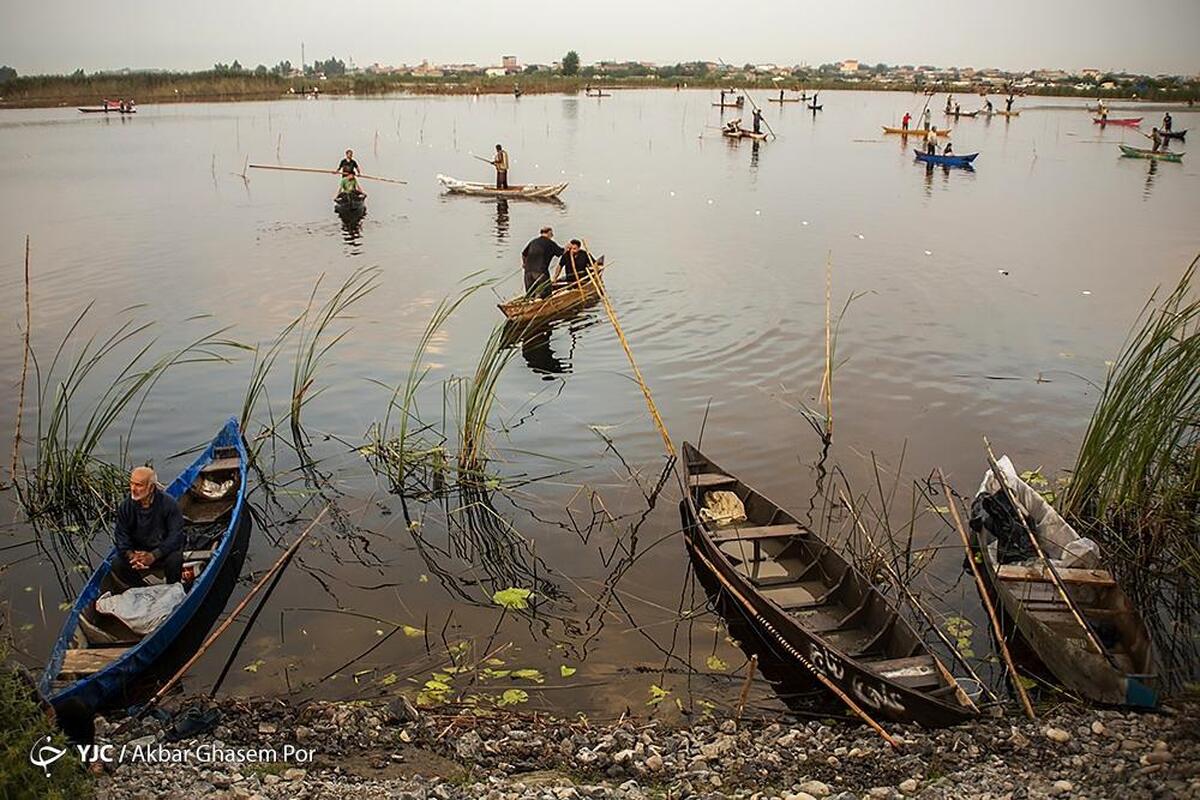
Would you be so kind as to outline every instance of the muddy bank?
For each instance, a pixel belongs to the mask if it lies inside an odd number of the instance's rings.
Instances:
[[[98,797],[113,799],[192,795],[221,797],[454,798],[510,798],[651,797],[866,798],[1149,797],[1200,798],[1200,701],[1190,699],[1151,715],[1063,706],[1045,710],[1039,720],[992,717],[946,730],[894,729],[904,748],[896,753],[866,727],[840,724],[705,719],[683,728],[635,718],[602,724],[522,713],[419,712],[399,698],[386,705],[317,702],[295,707],[278,700],[226,701],[217,706],[221,720],[207,733],[170,742],[172,723],[150,719],[111,741],[135,752],[176,759],[167,767],[122,762],[97,782]],[[293,746],[288,760],[199,762],[194,753],[235,753]],[[100,724],[97,737],[104,741],[114,726]],[[194,754],[181,764],[173,752]]]

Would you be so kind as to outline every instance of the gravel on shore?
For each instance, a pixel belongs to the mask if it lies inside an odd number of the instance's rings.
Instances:
[[[119,763],[97,783],[98,796],[111,800],[169,797],[280,798],[300,797],[420,800],[573,800],[577,798],[782,798],[788,800],[938,798],[1200,798],[1200,701],[1188,699],[1157,714],[1063,706],[1048,710],[1035,722],[1019,717],[986,717],[942,731],[892,725],[890,732],[904,743],[897,753],[866,727],[840,723],[704,720],[685,727],[632,718],[600,724],[524,712],[417,711],[402,697],[387,704],[315,702],[295,706],[280,700],[227,700],[217,704],[221,719],[214,729],[193,739],[168,742],[163,722],[150,718],[112,739],[116,726],[100,722],[97,741],[110,741],[129,752],[228,751],[289,745],[313,753],[305,760],[247,762]]]

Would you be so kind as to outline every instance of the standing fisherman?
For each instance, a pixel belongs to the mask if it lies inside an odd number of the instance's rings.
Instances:
[[[910,123],[912,118],[911,113],[906,111],[905,115],[902,119],[902,129],[906,131],[909,129]]]
[[[1012,111],[1012,106],[1014,101],[1014,97],[1011,93],[1006,100],[1006,112],[1011,113]]]
[[[551,291],[551,279],[549,267],[553,259],[563,255],[564,249],[553,240],[553,229],[549,226],[541,228],[539,236],[528,243],[522,251],[522,260],[524,281],[527,297],[547,297]]]
[[[1169,111],[1165,113],[1162,124],[1162,130],[1167,133],[1170,133],[1172,130],[1172,126],[1173,122]]]
[[[337,172],[344,173],[348,172],[355,176],[361,175],[361,171],[354,157],[352,148],[345,151],[345,157],[340,161]]]
[[[507,177],[509,166],[509,161],[508,154],[503,149],[501,144],[496,144],[495,148],[496,152],[492,162],[496,170],[496,189],[508,189],[508,182]]]
[[[761,134],[761,129],[762,113],[761,109],[755,108],[752,115],[753,123],[753,132],[756,134]]]
[[[932,125],[932,116],[931,112],[927,107],[923,114],[923,126],[927,134],[931,131]]]

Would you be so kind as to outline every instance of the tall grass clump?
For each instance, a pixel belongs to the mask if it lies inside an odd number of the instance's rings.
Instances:
[[[1061,503],[1063,512],[1105,541],[1115,562],[1134,570],[1152,570],[1173,581],[1186,575],[1192,582],[1200,577],[1200,336],[1200,299],[1193,290],[1199,256],[1185,271],[1173,291],[1159,304],[1152,295],[1106,380],[1078,454],[1071,480]]]
[[[488,422],[495,399],[496,389],[501,373],[515,352],[513,348],[505,347],[505,324],[498,324],[485,344],[472,376],[459,382],[459,438],[458,467],[461,481],[482,480],[489,457],[487,442]]]
[[[155,338],[142,341],[154,325],[127,320],[106,336],[93,335],[77,346],[80,328],[91,308],[90,303],[68,329],[44,372],[34,350],[29,350],[36,382],[36,433],[30,459],[22,458],[15,484],[21,504],[30,519],[48,519],[84,527],[109,514],[121,496],[125,484],[128,440],[141,409],[153,387],[170,368],[186,364],[228,360],[225,351],[243,346],[222,337],[225,328],[200,336],[182,347],[153,358]],[[126,433],[116,444],[115,461],[100,457],[101,446],[109,442],[111,430],[126,412],[130,412]],[[84,401],[79,398],[85,387],[98,380],[105,388],[95,400]],[[73,359],[65,355],[70,348],[77,350]],[[115,377],[101,377],[115,367]]]
[[[41,774],[41,769],[31,764],[30,755],[36,746],[47,744],[60,749],[69,747],[66,738],[56,730],[50,717],[39,702],[34,682],[11,660],[8,645],[0,642],[0,797],[15,800],[19,798],[50,798],[54,800],[65,800],[92,796],[93,792],[90,779],[72,747],[68,754],[48,766],[49,777]]]
[[[379,268],[360,268],[355,270],[318,310],[313,311],[313,305],[322,280],[317,279],[304,312],[287,328],[286,333],[298,325],[298,338],[292,377],[292,388],[289,418],[294,440],[299,451],[303,449],[303,433],[301,425],[301,412],[305,404],[320,393],[321,389],[310,393],[318,367],[324,357],[348,334],[350,329],[345,329],[331,337],[329,328],[335,323],[346,318],[351,307],[376,288],[380,272]]]
[[[445,387],[443,393],[443,413],[442,428],[439,432],[433,424],[422,421],[416,398],[430,370],[426,362],[426,355],[438,333],[453,313],[476,291],[494,283],[489,280],[467,286],[453,299],[445,298],[437,305],[417,343],[405,381],[392,388],[379,383],[392,391],[382,421],[374,423],[367,432],[367,442],[360,450],[376,473],[387,480],[393,492],[418,497],[440,494],[446,487],[446,473],[449,463],[445,430]],[[477,278],[477,272],[465,280]]]

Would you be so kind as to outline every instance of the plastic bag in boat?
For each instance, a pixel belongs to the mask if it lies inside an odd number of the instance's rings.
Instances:
[[[743,502],[732,492],[721,490],[714,490],[706,493],[703,507],[699,511],[701,518],[716,527],[722,527],[747,521]]]
[[[1087,537],[1080,537],[1064,546],[1062,556],[1055,562],[1063,568],[1096,569],[1101,567],[1100,549],[1097,543]]]
[[[96,610],[117,617],[134,632],[144,635],[153,631],[182,603],[186,596],[182,583],[171,583],[131,588],[120,594],[105,593],[96,602]]]

